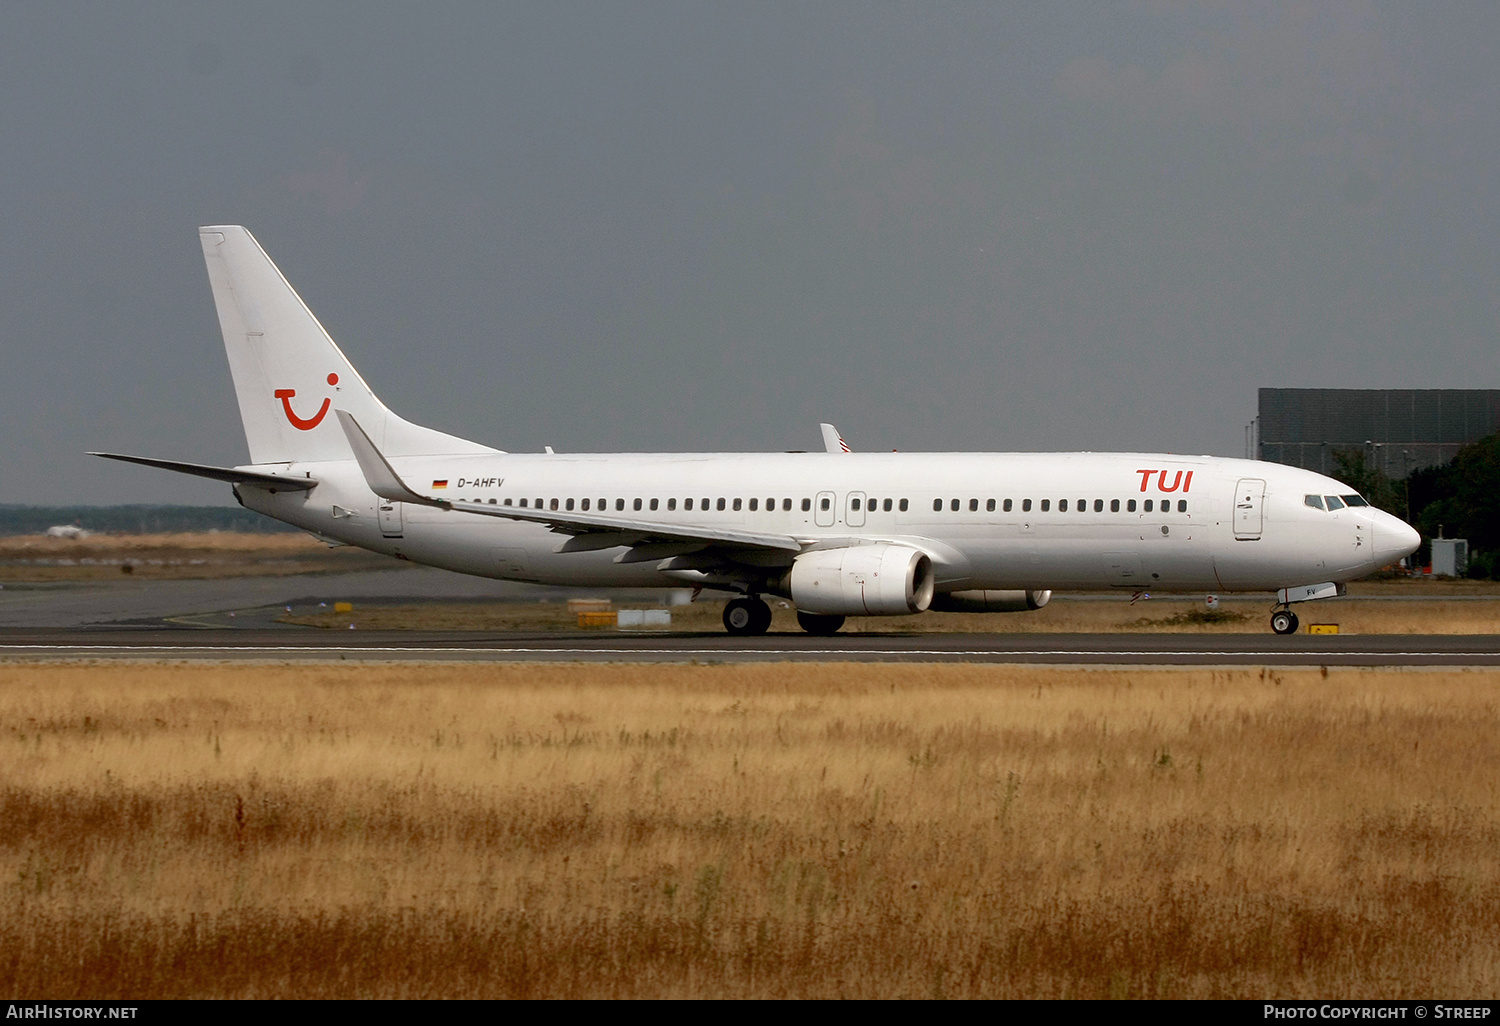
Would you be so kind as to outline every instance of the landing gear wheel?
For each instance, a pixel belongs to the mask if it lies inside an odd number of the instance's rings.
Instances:
[[[1274,632],[1279,635],[1288,635],[1296,633],[1299,627],[1298,617],[1291,610],[1278,610],[1272,614],[1271,625]]]
[[[726,606],[723,615],[723,622],[726,629],[731,635],[755,635],[765,633],[769,627],[772,617],[770,608],[759,598],[741,598],[730,601]]]
[[[840,615],[829,615],[808,613],[799,611],[797,617],[799,624],[803,630],[810,634],[820,636],[830,636],[838,632],[845,622],[845,617]]]
[[[763,600],[756,598],[750,599],[755,611],[755,626],[753,634],[766,634],[771,625],[773,616],[771,607]]]

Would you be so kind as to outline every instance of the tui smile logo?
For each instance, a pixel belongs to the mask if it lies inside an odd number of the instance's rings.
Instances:
[[[280,399],[286,416],[290,424],[296,428],[304,431],[311,430],[319,425],[329,410],[331,403],[331,398],[324,398],[320,407],[313,417],[305,419],[294,413],[290,400],[296,395],[295,389],[277,389],[274,393],[274,398]],[[337,373],[330,373],[326,379],[329,386],[336,386],[339,380]]]

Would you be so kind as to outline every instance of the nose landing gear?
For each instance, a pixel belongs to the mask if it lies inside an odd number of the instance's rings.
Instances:
[[[723,624],[730,635],[757,635],[766,633],[772,621],[772,612],[769,606],[757,596],[752,596],[732,600],[726,605],[723,615]]]
[[[1279,635],[1288,635],[1296,633],[1299,627],[1299,619],[1288,607],[1274,611],[1271,617],[1271,626],[1274,632]]]

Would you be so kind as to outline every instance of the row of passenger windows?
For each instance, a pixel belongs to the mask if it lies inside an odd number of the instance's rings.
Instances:
[[[1317,509],[1331,511],[1336,511],[1345,507],[1362,507],[1370,505],[1365,499],[1357,494],[1338,496],[1331,495],[1321,496],[1314,494],[1307,494],[1305,498],[1305,505]]]
[[[862,499],[850,498],[850,510],[876,512],[909,511],[909,499],[873,498]],[[701,510],[760,511],[759,497],[747,500],[703,497],[696,507]],[[596,506],[591,499],[547,499],[545,509],[570,511],[579,510],[604,512],[610,510],[610,499],[599,498]],[[765,498],[765,510],[769,512],[779,508],[785,512],[793,511],[793,498]],[[631,511],[659,511],[661,500],[636,498],[631,501]],[[497,504],[529,508],[527,497],[516,500],[507,498]],[[947,504],[951,512],[961,512],[964,501],[954,497]],[[1081,513],[1089,510],[1089,499],[1078,499],[1072,508]],[[1154,499],[1144,499],[1141,505],[1141,512],[1156,512]],[[1033,499],[1020,499],[1020,512],[1033,511]],[[966,502],[969,512],[979,512],[980,500],[973,497]],[[618,498],[613,501],[613,510],[620,512],[626,511],[626,499]],[[1057,512],[1069,512],[1070,500],[1060,498],[1057,502]],[[1118,498],[1109,501],[1109,512],[1120,513],[1122,502]],[[1132,498],[1124,502],[1125,512],[1137,512],[1137,500]],[[1040,512],[1051,512],[1052,500],[1043,498],[1039,503]],[[682,509],[689,512],[695,509],[695,499],[687,498],[682,501]],[[800,511],[811,512],[813,499],[801,498]],[[1158,512],[1171,512],[1172,500],[1161,499]],[[1093,512],[1104,512],[1105,499],[1093,499]],[[832,507],[829,497],[820,497],[819,509],[826,512]],[[1007,498],[1001,504],[1002,512],[1013,512],[1014,500]],[[665,504],[666,511],[677,511],[677,498],[667,498]],[[1344,496],[1349,505],[1368,505],[1357,496]],[[985,511],[996,512],[997,499],[985,499]],[[933,512],[944,511],[944,499],[933,499]],[[1177,512],[1188,513],[1188,500],[1178,499]],[[1321,507],[1318,496],[1309,495],[1306,504]],[[1337,497],[1329,496],[1330,509],[1340,508]],[[544,509],[544,498],[535,498],[533,508]],[[491,498],[487,504],[496,505],[498,500]]]
[[[746,507],[746,501],[740,498],[713,500],[705,496],[699,501],[697,508],[706,511],[711,509],[740,511]],[[603,512],[610,510],[610,500],[603,498],[597,499],[597,506],[587,497],[576,502],[576,508],[586,511],[593,509]],[[633,512],[645,509],[656,511],[662,508],[661,500],[636,498],[630,501]],[[545,509],[575,511],[575,498],[562,499],[552,498],[546,502]],[[507,498],[498,504],[529,508],[528,498],[522,498],[516,501]],[[779,499],[781,509],[789,513],[793,508],[793,498]],[[665,510],[672,511],[678,510],[678,499],[669,497],[665,502]],[[682,510],[691,511],[695,509],[695,499],[687,498],[682,501]],[[778,498],[766,498],[765,511],[773,511],[777,508]],[[759,511],[760,498],[750,498],[747,503],[749,511]],[[616,498],[613,507],[615,511],[626,511],[626,499]],[[812,499],[802,498],[801,511],[811,511]],[[533,508],[544,509],[544,499],[536,498]],[[906,500],[901,500],[901,510],[907,509]],[[497,499],[489,499],[487,504],[496,505]],[[830,508],[825,498],[822,508]],[[889,499],[885,508],[890,509]]]
[[[1088,512],[1091,501],[1079,498],[1072,508],[1081,513]],[[1157,511],[1154,500],[1147,499],[1142,502],[1141,511],[1148,513]],[[1040,499],[1038,508],[1042,512],[1050,512],[1052,508],[1052,499]],[[1105,499],[1093,499],[1092,506],[1093,512],[1103,512],[1105,508]],[[1061,498],[1057,503],[1057,512],[1069,512],[1070,500]],[[1159,513],[1171,512],[1172,500],[1162,499],[1159,504]],[[1109,502],[1109,512],[1121,512],[1121,500],[1112,498]],[[1021,512],[1031,512],[1033,508],[1033,499],[1021,499]],[[1125,500],[1125,512],[1137,512],[1137,499]],[[961,511],[962,501],[956,498],[949,500],[949,509],[954,512]],[[979,511],[979,500],[971,497],[968,501],[968,511],[975,512]],[[1177,502],[1177,512],[1188,513],[1188,501],[1180,498]],[[1010,513],[1013,509],[1013,499],[1004,499],[1001,509]],[[987,499],[985,508],[990,513],[996,510],[996,499]],[[943,511],[944,499],[934,499],[933,511]]]

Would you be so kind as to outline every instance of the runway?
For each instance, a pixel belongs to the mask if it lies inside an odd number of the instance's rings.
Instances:
[[[108,627],[70,630],[0,629],[0,660],[63,659],[456,661],[461,662],[532,661],[560,662],[951,662],[1100,665],[1248,666],[1500,667],[1500,635],[1369,636],[1122,634],[857,634],[820,638],[790,633],[747,638],[714,633],[488,634],[479,632],[337,631],[282,629],[204,630]]]

